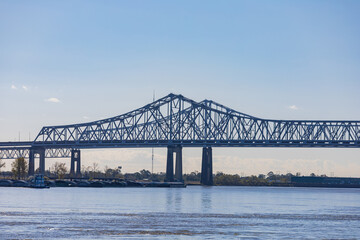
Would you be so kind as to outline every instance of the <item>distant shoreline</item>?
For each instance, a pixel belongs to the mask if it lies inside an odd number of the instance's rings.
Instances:
[[[96,179],[98,180],[70,179],[65,179],[59,180],[49,180],[45,181],[46,186],[51,187],[78,187],[85,188],[83,187],[98,188],[112,188],[135,187],[148,187],[181,188],[188,186],[202,186],[199,181],[185,181],[185,183],[179,182],[163,182],[141,181],[135,181],[123,179],[115,180],[104,180]],[[355,182],[351,183],[349,179],[356,181],[360,179],[354,178],[328,178],[330,179],[319,177],[297,177],[294,182],[286,183],[270,182],[266,183],[232,184],[221,184],[217,183],[212,186],[229,186],[266,187],[295,187],[318,188],[360,188],[360,184]],[[0,179],[0,187],[31,187],[31,181],[8,179]],[[330,180],[335,180],[339,183],[329,183]],[[312,180],[312,182],[304,182],[305,179],[307,181]]]

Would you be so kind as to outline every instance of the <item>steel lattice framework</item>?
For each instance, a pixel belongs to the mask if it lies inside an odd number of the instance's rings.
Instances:
[[[273,120],[257,118],[234,110],[212,101],[208,100],[196,102],[181,95],[170,94],[143,107],[119,116],[87,123],[58,126],[49,126],[43,127],[33,142],[0,143],[0,159],[5,159],[29,156],[29,148],[44,148],[46,158],[69,157],[72,149],[93,148],[148,147],[164,147],[174,145],[189,147],[320,147],[360,148],[360,121],[327,121]]]
[[[136,110],[115,117],[88,123],[59,126],[51,126],[43,127],[33,143],[32,146],[43,146],[47,148],[94,148],[117,147],[162,147],[170,145],[177,145],[197,147],[201,146],[242,147],[360,147],[360,121],[302,121],[272,120],[257,118],[234,110],[212,101],[207,100],[196,102],[181,95],[170,94],[165,97]]]
[[[0,148],[0,159],[16,159],[20,157],[28,158],[29,156],[30,151],[30,147],[9,147],[7,148]],[[71,148],[54,148],[50,149],[46,149],[45,152],[45,157],[48,158],[66,158],[71,156]]]

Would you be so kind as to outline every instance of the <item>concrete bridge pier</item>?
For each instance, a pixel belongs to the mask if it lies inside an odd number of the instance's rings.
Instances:
[[[29,157],[29,165],[28,174],[29,176],[33,176],[35,172],[35,157],[38,153],[39,157],[39,173],[43,174],[44,176],[45,172],[45,148],[30,148]]]
[[[73,177],[81,177],[81,163],[80,150],[78,149],[72,149],[71,152],[71,161],[70,176]],[[76,173],[75,170],[75,163],[76,165]]]
[[[28,176],[33,176],[34,174],[34,168],[35,162],[34,160],[35,156],[34,149],[31,148],[29,154],[29,163]]]
[[[203,147],[202,160],[201,182],[201,184],[210,186],[213,185],[213,177],[212,158],[212,148],[210,147]]]
[[[181,182],[183,182],[182,165],[182,148],[183,147],[179,146],[174,149],[174,150],[176,154],[176,158],[175,171],[175,180]]]
[[[167,149],[167,159],[166,172],[166,176],[165,181],[170,182],[174,181],[173,164],[173,146],[168,146]]]
[[[39,170],[40,174],[43,174],[44,176],[45,172],[45,149],[43,148],[39,150],[40,163],[39,164]]]
[[[182,147],[180,146],[168,146],[167,158],[166,175],[165,181],[169,182],[176,181],[174,180],[182,182],[183,181],[182,172]],[[174,153],[176,153],[175,176],[175,179],[174,176]]]

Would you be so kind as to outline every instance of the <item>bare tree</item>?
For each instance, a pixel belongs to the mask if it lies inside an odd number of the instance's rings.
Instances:
[[[4,166],[5,168],[5,162],[2,161],[2,159],[0,159],[0,172],[1,174],[1,170]]]
[[[112,173],[111,175],[112,171],[112,169],[111,169],[106,165],[104,169],[104,173],[106,178],[107,178],[111,177]]]
[[[97,174],[97,173],[99,170],[98,163],[94,162],[91,167],[92,175],[93,178],[95,178]]]
[[[66,163],[55,162],[55,163],[53,167],[55,175],[60,179],[63,179],[68,170],[65,164]]]
[[[5,162],[2,161],[2,159],[0,159],[0,171],[1,173],[1,168],[5,167]]]
[[[25,157],[19,157],[13,162],[11,166],[12,166],[12,172],[15,178],[19,178],[17,179],[23,178],[27,175],[28,165],[24,158]]]

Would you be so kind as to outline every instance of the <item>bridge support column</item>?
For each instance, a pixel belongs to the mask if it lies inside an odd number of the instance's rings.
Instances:
[[[40,159],[39,167],[39,171],[41,175],[42,173],[44,176],[45,172],[45,149],[43,148],[41,149],[38,150],[38,151]]]
[[[168,146],[167,158],[166,175],[165,181],[169,182],[173,182],[174,180],[179,181],[183,181],[182,174],[182,147],[180,146]],[[174,153],[176,153],[175,176],[175,179],[174,176]]]
[[[182,165],[182,147],[180,146],[175,148],[176,156],[175,174],[175,179],[180,182],[183,182]]]
[[[166,172],[166,176],[165,181],[168,182],[173,182],[174,180],[174,176],[173,159],[173,151],[174,147],[172,146],[168,146],[167,149],[167,159]]]
[[[76,149],[72,149],[71,152],[71,161],[70,176],[73,177],[81,177],[81,163],[80,150]],[[75,170],[75,162],[76,164],[76,173]]]
[[[201,184],[210,186],[213,185],[213,178],[212,159],[212,148],[210,147],[203,147],[202,160],[201,182]]]
[[[44,176],[45,172],[45,148],[30,148],[29,157],[29,165],[28,174],[29,176],[33,176],[35,172],[35,155],[38,154],[39,156],[39,173],[43,174]]]
[[[35,164],[34,159],[35,155],[35,151],[31,148],[29,152],[29,163],[28,176],[33,176],[34,174],[34,168]]]

